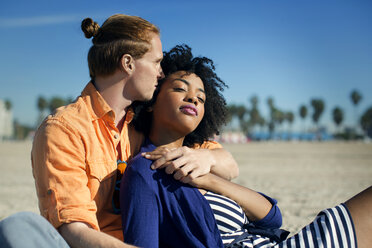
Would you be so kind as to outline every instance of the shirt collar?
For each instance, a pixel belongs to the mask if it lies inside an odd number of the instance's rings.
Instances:
[[[93,83],[89,82],[84,89],[81,94],[82,97],[88,107],[89,111],[90,112],[93,119],[100,119],[105,117],[106,115],[110,120],[114,121],[115,117],[115,114],[111,107],[109,106],[102,96],[95,87]],[[134,114],[134,113],[131,107],[130,106],[126,112],[125,121],[125,122],[129,123],[133,120]]]

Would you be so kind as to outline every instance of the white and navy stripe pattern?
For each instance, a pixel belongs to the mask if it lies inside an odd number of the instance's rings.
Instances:
[[[234,232],[241,230],[243,225],[248,223],[248,219],[240,206],[234,201],[224,196],[211,192],[207,192],[204,196],[209,203],[214,213],[218,228],[221,234]]]
[[[312,247],[317,248],[323,247],[352,248],[357,247],[355,232],[351,217],[345,205],[341,204],[333,208],[327,209],[319,213],[315,220],[304,228],[298,233],[285,241],[281,242],[277,247],[289,248],[292,247]]]
[[[231,246],[231,243],[247,231],[243,229],[243,225],[249,222],[241,207],[234,201],[228,198],[208,191],[204,196],[209,203],[214,214],[218,227],[220,231],[222,240],[225,247],[241,247],[264,248],[272,247],[279,248],[316,248],[339,247],[352,248],[357,247],[354,229],[351,217],[346,207],[342,204],[333,208],[327,209],[319,213],[315,220],[295,235],[279,243],[271,242],[269,238],[254,234],[247,234],[245,238]]]
[[[242,228],[244,224],[248,224],[249,222],[242,208],[234,201],[224,196],[212,192],[208,192],[203,196],[206,198],[210,205],[217,223],[217,225],[221,235],[222,241],[225,247],[231,244],[235,240],[246,232],[246,230]],[[230,247],[272,247],[277,243],[273,243],[266,237],[262,237],[259,235],[248,234],[246,238],[240,242],[236,243]]]

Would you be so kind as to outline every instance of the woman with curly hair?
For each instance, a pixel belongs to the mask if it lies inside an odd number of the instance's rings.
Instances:
[[[150,169],[151,161],[139,154],[130,161],[121,181],[120,200],[124,240],[127,243],[142,247],[356,247],[358,239],[359,247],[365,247],[372,240],[369,234],[372,229],[371,216],[372,188],[368,189],[345,203],[321,212],[316,219],[297,234],[287,239],[289,232],[279,229],[283,220],[275,200],[265,195],[231,182],[212,173],[186,180],[188,168],[157,170]],[[177,46],[164,55],[162,66],[165,76],[159,83],[152,100],[146,104],[135,103],[136,116],[133,123],[138,130],[146,134],[147,138],[140,151],[147,152],[159,147],[170,150],[185,145],[201,144],[210,139],[218,132],[226,117],[225,101],[220,92],[227,86],[215,73],[212,60],[202,57],[193,58],[190,47],[185,46]]]
[[[151,161],[139,155],[130,161],[122,180],[120,192],[121,198],[120,205],[122,213],[124,242],[143,247],[223,247],[219,230],[207,199],[214,196],[210,191],[203,196],[198,189],[187,184],[187,168],[172,169],[168,166],[165,170],[150,170]],[[158,82],[158,86],[151,101],[147,103],[138,103],[134,105],[136,115],[133,123],[137,130],[143,132],[148,138],[142,148],[142,152],[152,151],[157,147],[162,147],[168,150],[185,145],[191,147],[209,140],[218,133],[226,117],[226,104],[221,92],[227,85],[215,74],[212,60],[202,57],[193,58],[191,50],[188,46],[178,46],[163,55],[162,67],[166,77]],[[249,220],[262,227],[279,227],[281,223],[281,215],[275,200],[245,188],[244,189],[244,201],[239,203],[247,210],[245,215],[241,209],[236,218],[243,222]],[[235,183],[238,191],[244,188]],[[191,183],[199,181],[193,177]]]

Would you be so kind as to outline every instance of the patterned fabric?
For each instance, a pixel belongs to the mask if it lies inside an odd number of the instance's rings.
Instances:
[[[357,247],[357,243],[353,223],[347,208],[343,203],[333,208],[327,209],[319,213],[315,220],[304,228],[298,233],[287,240],[281,243],[277,247],[314,247],[323,247],[352,248]]]
[[[221,234],[229,233],[241,230],[243,225],[249,223],[247,218],[241,207],[234,201],[224,196],[211,192],[207,192],[204,196],[209,203],[214,213],[218,228]]]
[[[273,247],[276,243],[271,242],[269,238],[254,234],[250,234],[245,230],[243,226],[249,224],[249,221],[246,216],[242,208],[234,201],[224,196],[211,192],[207,192],[204,196],[209,203],[214,213],[218,228],[220,232],[223,243],[225,247]],[[245,239],[241,240],[242,236]]]
[[[333,208],[327,209],[319,213],[315,220],[295,235],[279,243],[275,242],[265,235],[253,234],[243,227],[250,224],[241,207],[234,201],[228,198],[208,191],[204,196],[209,203],[213,211],[221,236],[223,243],[225,247],[239,247],[266,248],[270,247],[281,248],[287,248],[334,247],[347,247],[353,248],[357,246],[353,223],[350,215],[345,205],[341,204]]]

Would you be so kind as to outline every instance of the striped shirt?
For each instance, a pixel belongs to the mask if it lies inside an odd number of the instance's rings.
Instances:
[[[348,247],[352,248],[357,247],[355,233],[353,223],[350,215],[345,205],[341,204],[333,208],[327,209],[319,213],[313,222],[303,228],[300,232],[289,238],[279,243],[271,240],[263,235],[253,234],[249,233],[243,226],[250,223],[241,207],[234,201],[224,196],[216,194],[212,192],[208,192],[204,195],[209,203],[212,210],[225,247],[242,247],[263,248],[265,247],[286,248],[331,247]]]

